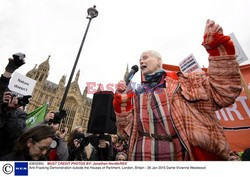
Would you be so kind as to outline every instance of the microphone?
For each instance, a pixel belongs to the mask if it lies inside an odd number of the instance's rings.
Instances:
[[[125,81],[126,82],[126,86],[129,84],[135,74],[138,70],[139,69],[137,65],[133,65],[131,68],[131,70],[128,75]]]

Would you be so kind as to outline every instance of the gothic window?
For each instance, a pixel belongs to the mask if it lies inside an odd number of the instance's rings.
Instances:
[[[87,117],[87,109],[85,109],[84,116]]]
[[[89,122],[85,121],[84,123],[84,127],[87,127],[87,123]]]
[[[34,90],[32,96],[33,94],[33,99],[35,99],[37,92],[37,90]]]
[[[35,80],[37,80],[39,76],[39,72],[38,71],[35,77]]]
[[[49,102],[50,106],[53,102],[53,97],[51,97]]]
[[[85,108],[83,108],[82,110],[82,114],[84,117]]]
[[[45,103],[49,102],[48,101],[48,96],[46,94],[44,102]]]
[[[44,76],[44,74],[42,74],[39,79],[39,81],[42,81]]]
[[[72,97],[71,97],[67,99],[64,106],[65,111],[66,109],[67,115],[64,121],[65,123],[65,127],[66,125],[69,129],[69,133],[71,131],[74,120],[78,105],[76,100]]]
[[[89,117],[90,112],[88,108],[87,110],[87,114],[86,117]]]
[[[43,98],[43,94],[42,92],[38,98],[38,103],[42,103]]]

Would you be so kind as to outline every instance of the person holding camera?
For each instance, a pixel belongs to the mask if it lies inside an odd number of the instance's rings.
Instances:
[[[68,160],[68,156],[69,156],[68,152],[68,148],[67,144],[65,140],[65,137],[68,131],[68,128],[66,127],[62,130],[60,130],[60,126],[61,120],[65,118],[66,116],[66,112],[67,111],[63,110],[59,112],[52,111],[48,112],[44,120],[45,121],[40,124],[45,124],[49,126],[51,129],[55,131],[55,135],[53,140],[53,147],[52,147],[47,155],[49,160],[54,161],[64,161]]]
[[[78,133],[84,133],[83,128],[82,126],[77,126],[75,127],[74,127],[72,131],[70,133],[68,137],[67,142],[67,143],[69,147],[74,139],[74,136]]]
[[[8,87],[10,80],[11,77],[15,70],[17,69],[25,63],[24,59],[25,55],[21,53],[13,54],[13,58],[9,58],[9,61],[5,69],[5,72],[1,75],[0,80],[0,157],[10,152],[16,143],[19,137],[25,129],[26,128],[26,124],[25,122],[27,114],[24,112],[23,107],[24,105],[19,100],[17,96],[12,94]],[[28,99],[27,102],[25,103],[28,103]]]
[[[89,140],[87,136],[86,138],[83,132],[78,132],[76,133],[75,133],[71,140],[71,142],[68,142],[69,153],[69,157],[68,160],[71,161],[85,161],[89,160],[85,151],[85,147],[89,144]]]
[[[158,52],[150,50],[143,52],[139,60],[141,72],[144,76],[145,80],[135,93],[134,92],[126,93],[127,87],[125,81],[120,81],[114,97],[114,106],[117,118],[117,122],[118,132],[129,139],[129,145],[128,160],[139,161],[154,161],[213,160],[229,160],[230,154],[230,149],[222,128],[216,116],[215,111],[233,104],[241,92],[241,85],[239,69],[239,65],[236,60],[235,49],[234,45],[229,36],[225,36],[221,27],[212,20],[207,20],[205,28],[203,45],[209,54],[209,64],[208,73],[200,72],[183,73],[167,72],[162,69],[162,58]]]

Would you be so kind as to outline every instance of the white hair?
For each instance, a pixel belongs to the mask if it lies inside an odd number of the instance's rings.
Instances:
[[[142,53],[149,53],[154,56],[159,58],[162,59],[161,55],[157,52],[153,50],[147,50]]]
[[[74,129],[74,130],[78,131],[81,127],[82,128],[84,127],[77,125],[79,126],[75,126]]]

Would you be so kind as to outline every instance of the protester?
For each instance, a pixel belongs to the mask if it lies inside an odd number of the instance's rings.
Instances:
[[[118,152],[122,152],[127,153],[128,149],[128,147],[127,140],[122,138],[121,136],[113,135],[112,136],[112,140],[113,156],[113,160],[117,160],[115,159]]]
[[[126,161],[127,160],[127,156],[126,153],[122,152],[118,152],[115,158],[116,161]]]
[[[33,127],[24,132],[20,137],[15,147],[13,152],[0,158],[1,161],[38,161],[47,160],[45,156],[45,155],[51,144],[55,133],[52,129],[45,125],[40,125]]]
[[[119,144],[118,139],[118,135],[114,134],[112,134],[111,137],[111,142],[113,154],[113,159],[111,160],[115,160],[115,158],[116,156],[119,151],[119,146],[116,146]]]
[[[68,155],[69,157],[68,151],[68,147],[66,142],[65,139],[66,134],[67,134],[68,129],[66,126],[63,130],[59,130],[60,125],[62,118],[63,120],[65,116],[66,118],[66,111],[63,110],[59,112],[51,111],[47,114],[44,120],[45,121],[41,123],[43,124],[47,124],[51,129],[55,131],[55,135],[53,143],[55,147],[51,148],[48,154],[48,159],[52,161],[64,161],[68,160]]]
[[[88,160],[87,155],[85,151],[85,147],[89,144],[89,139],[82,133],[84,132],[77,132],[72,138],[72,140],[70,144],[68,144],[69,153],[69,157],[68,160],[73,161],[84,161]]]
[[[205,29],[203,45],[209,54],[209,66],[207,74],[203,72],[183,73],[172,73],[162,70],[162,57],[156,52],[151,50],[143,52],[139,60],[141,72],[145,76],[145,81],[139,89],[135,92],[129,91],[124,81],[120,81],[114,97],[114,107],[116,112],[118,133],[125,137],[128,136],[129,140],[129,150],[128,159],[141,161],[178,160],[228,160],[230,155],[230,149],[222,129],[215,115],[215,111],[233,104],[235,100],[241,92],[241,87],[239,71],[239,66],[236,60],[235,49],[233,43],[228,36],[224,36],[222,28],[212,20],[207,20]]]
[[[74,136],[78,133],[83,133],[83,127],[81,126],[76,126],[75,128],[74,126],[73,132],[72,130],[67,140],[68,147],[69,146],[70,146],[73,140]]]
[[[11,77],[15,70],[17,69],[25,63],[24,58],[10,58],[8,63],[5,69],[5,72],[1,75],[0,80],[0,157],[11,152],[19,137],[25,129],[26,128],[26,124],[25,122],[27,114],[23,111],[22,105],[18,100],[17,96],[12,94],[8,87],[10,80]]]

